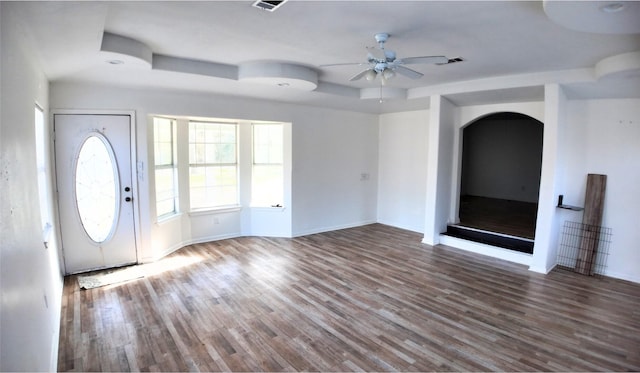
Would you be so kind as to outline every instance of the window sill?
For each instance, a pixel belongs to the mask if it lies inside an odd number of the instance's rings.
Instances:
[[[189,216],[198,216],[214,214],[240,211],[243,208],[239,205],[234,205],[232,206],[227,206],[215,208],[206,209],[198,210],[194,210],[189,212]]]
[[[159,225],[170,222],[170,221],[178,219],[182,217],[183,213],[174,213],[176,214],[162,216],[162,217],[157,218],[156,224]]]
[[[261,212],[283,212],[286,208],[287,207],[281,206],[276,207],[274,206],[252,206],[250,207],[252,211]]]

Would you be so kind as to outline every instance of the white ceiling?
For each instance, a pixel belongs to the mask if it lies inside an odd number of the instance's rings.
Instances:
[[[543,92],[538,85],[546,79],[562,82],[566,69],[572,75],[591,76],[597,64],[605,58],[640,50],[640,28],[627,19],[640,20],[640,2],[624,2],[622,11],[611,13],[600,10],[612,1],[565,2],[519,1],[313,1],[290,0],[273,13],[251,7],[253,1],[109,2],[15,2],[8,5],[25,24],[35,44],[43,70],[52,82],[83,81],[139,87],[155,87],[192,90],[354,110],[377,113],[424,108],[428,103],[426,92],[433,87],[444,87],[461,82],[525,74],[545,77],[531,80],[534,87],[491,89],[475,94],[460,91],[451,95],[451,99],[463,103],[482,103],[486,101],[540,99]],[[153,54],[212,63],[236,66],[258,61],[274,61],[303,66],[317,72],[320,87],[315,91],[305,91],[214,76],[161,70],[131,63],[112,65],[105,61],[113,56],[100,51],[104,31],[130,38],[149,48]],[[350,83],[349,78],[362,70],[362,66],[319,67],[326,64],[366,61],[367,47],[375,46],[374,33],[390,33],[386,47],[395,51],[399,58],[430,55],[464,58],[464,62],[447,65],[411,65],[425,75],[418,81],[399,76],[389,82],[389,87],[407,93],[409,99],[387,99],[381,105],[375,97],[380,83],[363,80]],[[625,73],[596,84],[588,78],[568,80],[567,93],[574,98],[607,97],[640,97],[640,69],[632,63]],[[592,25],[588,31],[577,30],[575,25],[586,24]],[[360,92],[368,92],[372,99],[360,99]],[[615,29],[623,23],[624,29]]]

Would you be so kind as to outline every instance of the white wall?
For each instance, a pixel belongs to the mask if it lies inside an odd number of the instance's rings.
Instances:
[[[380,124],[379,141],[380,147],[378,165],[379,170],[378,189],[378,222],[418,232],[424,232],[425,209],[425,196],[427,172],[427,150],[429,114],[429,110],[417,111],[380,115]]]
[[[140,257],[145,261],[151,261],[188,243],[253,233],[243,223],[242,212],[238,210],[212,214],[186,214],[157,224],[154,212],[155,196],[149,165],[152,158],[151,127],[148,117],[153,114],[200,117],[274,121],[291,123],[292,153],[291,204],[279,213],[290,214],[291,227],[289,231],[292,236],[366,224],[376,222],[377,168],[378,149],[377,136],[378,130],[377,115],[372,115],[240,98],[216,96],[203,93],[101,86],[85,83],[56,83],[51,85],[51,109],[124,110],[135,110],[137,122],[137,148],[138,160],[144,163],[144,173],[138,178],[141,227]],[[262,235],[266,233],[255,225],[267,218],[259,208],[254,219],[243,219]],[[360,180],[362,174],[369,174],[369,180]]]
[[[13,14],[14,3],[1,2],[0,7],[1,29],[0,166],[1,177],[0,194],[0,294],[1,298],[0,315],[0,371],[52,371],[56,368],[62,289],[62,278],[59,265],[55,229],[48,248],[44,248],[40,215],[36,161],[34,110],[36,102],[43,108],[48,123],[48,81],[34,62],[30,41],[25,30]]]
[[[560,146],[566,163],[564,170],[564,181],[565,189],[559,191],[564,197],[564,202],[573,205],[584,206],[587,174],[591,173],[607,175],[604,209],[603,226],[611,228],[612,236],[604,275],[640,282],[640,225],[638,221],[638,210],[640,206],[640,99],[613,100],[568,101],[567,109],[566,140]],[[582,212],[566,211],[563,216],[561,224],[564,220],[582,222]]]
[[[293,173],[292,177],[293,189],[293,236],[344,228],[376,222],[377,207],[378,151],[378,116],[365,114],[308,108],[301,108],[293,119]]]
[[[541,188],[538,228],[543,230],[536,233],[536,252],[528,258],[513,258],[510,253],[497,250],[484,253],[497,257],[530,265],[532,270],[547,272],[555,265],[558,245],[564,221],[582,221],[582,213],[555,208],[558,194],[563,194],[565,203],[583,207],[587,173],[608,174],[603,225],[612,229],[612,237],[604,275],[640,282],[640,252],[637,248],[640,237],[636,215],[640,202],[640,120],[640,99],[626,99],[572,101],[564,99],[560,85],[552,85],[546,89],[553,94],[548,103],[538,102],[456,107],[455,124],[458,129],[454,143],[458,144],[464,126],[478,118],[494,113],[507,111],[525,114],[545,123],[545,139],[549,148],[546,160],[548,173]],[[431,168],[420,170],[430,143],[425,132],[431,110],[381,115],[380,122],[378,220],[382,223],[402,228],[414,230],[425,222],[424,214],[415,209],[416,205],[424,202],[427,189],[417,190],[417,185],[434,176]],[[459,177],[459,144],[451,148],[453,155],[451,176],[453,180],[449,220],[456,220]],[[428,203],[426,207],[435,216],[437,207]],[[472,247],[460,247],[474,251]]]

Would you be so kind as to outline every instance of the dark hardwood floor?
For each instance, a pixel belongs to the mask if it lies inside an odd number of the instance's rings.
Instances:
[[[65,278],[58,370],[67,371],[495,371],[640,371],[640,285],[615,279],[587,277],[558,269],[546,275],[531,272],[522,266],[445,247],[431,247],[420,243],[423,235],[377,224],[291,239],[249,237],[188,246],[164,259],[167,269],[134,281],[90,290],[79,290],[76,275]]]
[[[531,239],[535,238],[535,232],[537,213],[537,203],[532,203],[492,198],[465,195],[460,198],[459,216],[460,220],[460,225],[478,229]]]

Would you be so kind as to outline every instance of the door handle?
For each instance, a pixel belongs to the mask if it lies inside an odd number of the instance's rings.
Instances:
[[[132,198],[130,197],[125,197],[125,201],[127,202],[131,202],[132,200]]]

